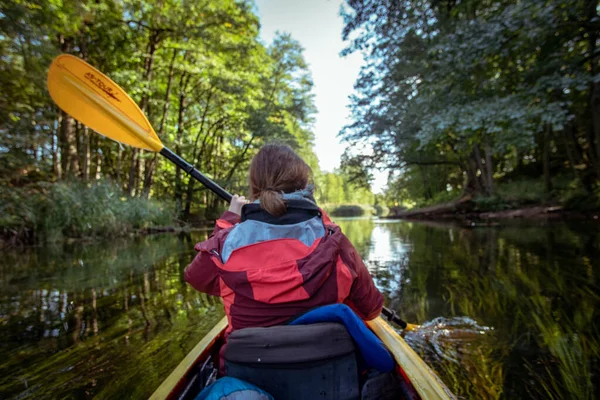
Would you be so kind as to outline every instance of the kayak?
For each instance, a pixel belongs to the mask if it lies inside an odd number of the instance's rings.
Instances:
[[[405,398],[429,400],[456,399],[453,394],[433,371],[390,325],[383,318],[379,317],[371,321],[367,321],[367,325],[386,346],[396,361],[395,372],[402,383],[403,391],[397,395],[399,399]],[[223,318],[186,356],[181,362],[162,383],[149,398],[153,400],[164,399],[194,399],[203,382],[209,381],[211,377],[207,375],[216,371],[212,366],[218,359],[227,326],[227,318]]]

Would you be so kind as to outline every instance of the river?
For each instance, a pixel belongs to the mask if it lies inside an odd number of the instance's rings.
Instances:
[[[452,391],[462,398],[485,399],[508,398],[559,398],[590,399],[599,397],[600,349],[600,228],[599,224],[522,222],[493,227],[460,228],[416,223],[362,219],[344,219],[337,221],[364,258],[386,300],[407,322],[423,324],[422,328],[406,334],[406,341],[432,366]],[[98,242],[79,242],[2,252],[0,273],[0,398],[146,398],[195,344],[223,315],[221,300],[195,292],[183,279],[183,270],[193,256],[193,243],[205,239],[207,232],[195,232],[190,235],[165,234]]]

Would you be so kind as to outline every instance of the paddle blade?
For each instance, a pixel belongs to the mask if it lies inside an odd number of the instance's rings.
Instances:
[[[412,331],[417,329],[420,328],[420,325],[418,325],[407,323],[407,326],[403,329],[406,331]]]
[[[56,57],[49,68],[47,84],[50,94],[55,103],[63,110],[75,119],[97,132],[111,139],[121,143],[148,150],[158,152],[164,147],[145,116],[135,102],[118,85],[105,75],[79,58],[66,54]]]

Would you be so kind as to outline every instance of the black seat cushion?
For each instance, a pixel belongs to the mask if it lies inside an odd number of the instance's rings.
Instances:
[[[229,337],[224,353],[227,375],[249,382],[263,389],[274,396],[275,400],[300,400],[309,399],[332,400],[358,400],[360,396],[358,378],[358,370],[354,342],[343,325],[335,323],[290,326],[278,326],[266,328],[249,328],[233,332]]]
[[[330,359],[354,353],[355,349],[354,342],[343,325],[336,323],[321,323],[319,324],[288,326],[277,326],[266,328],[248,328],[236,331],[229,336],[224,355],[225,359],[237,363],[245,363],[289,364],[310,362]]]

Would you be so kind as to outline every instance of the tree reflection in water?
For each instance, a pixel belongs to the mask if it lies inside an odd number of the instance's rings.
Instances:
[[[425,325],[405,337],[458,396],[466,398],[567,398],[588,399],[597,397],[599,365],[598,325],[600,241],[598,225],[536,224],[530,222],[499,228],[462,229],[403,222],[386,222],[364,219],[336,220],[361,254],[389,304],[408,321]],[[86,243],[4,252],[0,272],[0,393],[2,398],[20,397],[51,398],[75,397],[146,398],[181,359],[223,315],[220,299],[200,294],[184,283],[183,271],[194,255],[193,244],[206,236],[198,232],[191,236],[160,235],[112,242]]]
[[[425,323],[424,329],[408,334],[406,339],[435,369],[456,394],[468,398],[566,398],[589,399],[598,397],[598,382],[593,377],[599,373],[599,334],[598,329],[600,238],[598,225],[553,223],[549,224],[526,222],[495,228],[464,229],[403,222],[374,224],[370,221],[352,221],[349,235],[359,232],[359,249],[379,286],[386,294],[389,303],[410,322]],[[365,240],[371,231],[371,242]]]
[[[122,398],[146,398],[181,359],[223,315],[219,299],[200,294],[184,283],[183,270],[194,254],[193,243],[204,238],[206,234],[195,234],[194,238],[187,236],[164,235],[92,244],[83,243],[10,252],[5,252],[0,274],[2,288],[0,296],[1,317],[0,334],[0,392],[3,398],[31,396],[37,398],[87,397]]]

